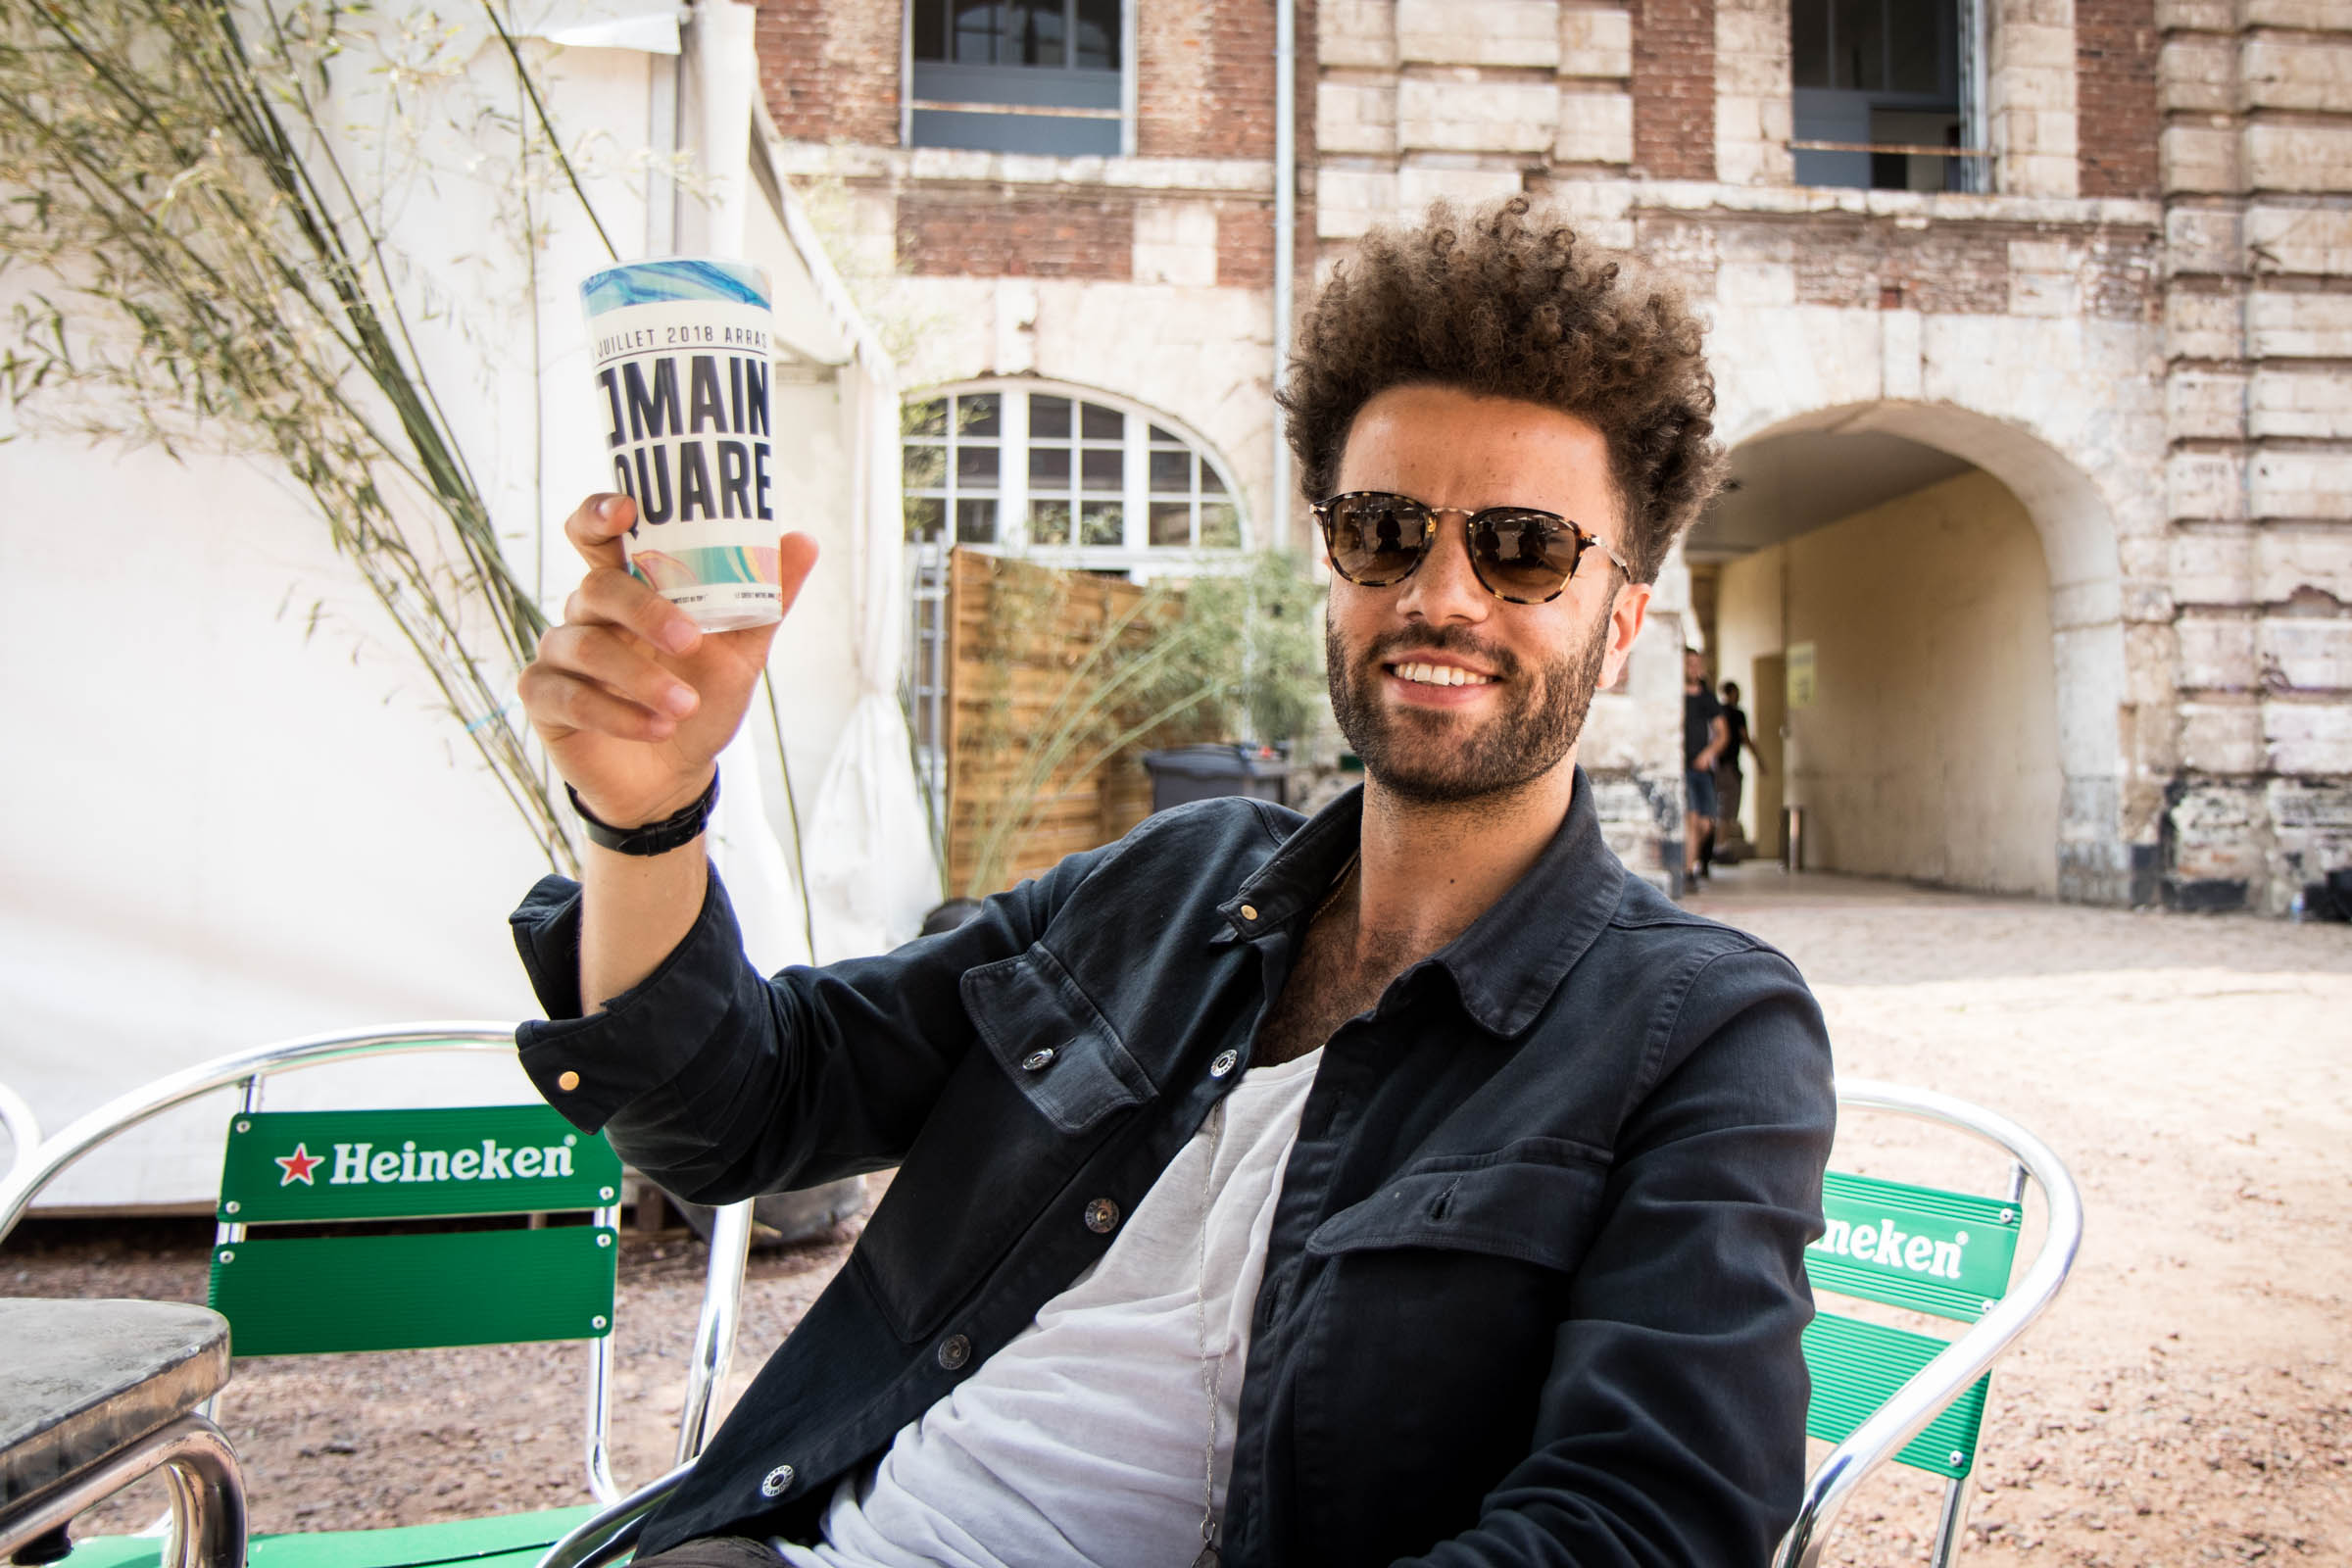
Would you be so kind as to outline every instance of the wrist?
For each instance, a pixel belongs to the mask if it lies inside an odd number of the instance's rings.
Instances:
[[[701,837],[717,800],[718,778],[714,767],[707,780],[682,799],[674,794],[640,812],[629,812],[615,819],[596,811],[567,782],[565,791],[591,844],[624,856],[655,857],[688,846]]]

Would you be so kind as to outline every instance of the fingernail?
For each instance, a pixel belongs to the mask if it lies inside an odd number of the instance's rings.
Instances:
[[[620,506],[620,498],[612,495],[601,502],[597,509],[600,516],[608,520],[616,518]]]
[[[693,710],[698,701],[696,694],[688,687],[682,684],[674,684],[662,694],[662,705],[672,713],[682,716]]]
[[[700,639],[700,629],[690,620],[680,617],[666,621],[660,633],[661,642],[669,652],[681,654],[690,651]]]

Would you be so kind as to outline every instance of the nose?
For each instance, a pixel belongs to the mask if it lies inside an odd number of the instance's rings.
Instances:
[[[1421,564],[1401,585],[1396,610],[1405,616],[1439,624],[1483,622],[1493,602],[1477,578],[1470,561],[1466,516],[1446,511],[1432,519],[1436,534]]]

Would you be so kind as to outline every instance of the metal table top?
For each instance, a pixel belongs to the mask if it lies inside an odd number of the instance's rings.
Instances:
[[[229,1377],[229,1331],[225,1318],[200,1305],[140,1300],[0,1298],[0,1509],[39,1492],[186,1414],[223,1386]]]

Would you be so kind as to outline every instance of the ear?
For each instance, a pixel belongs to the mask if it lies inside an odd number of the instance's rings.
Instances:
[[[1644,622],[1653,586],[1643,583],[1627,583],[1617,589],[1609,613],[1609,634],[1597,690],[1612,690],[1623,677],[1626,664]]]

